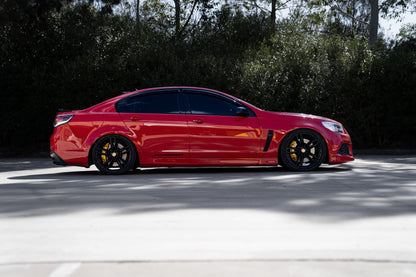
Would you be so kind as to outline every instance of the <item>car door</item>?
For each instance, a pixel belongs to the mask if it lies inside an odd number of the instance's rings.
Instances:
[[[254,112],[244,105],[233,99],[214,92],[199,90],[187,89],[183,90],[188,109],[187,117],[190,137],[190,157],[195,158],[258,158],[260,149],[260,138],[261,132],[258,120]]]
[[[187,122],[185,114],[179,102],[179,90],[157,90],[155,91],[141,93],[122,99],[116,105],[116,109],[119,113],[126,126],[135,134],[137,142],[147,156],[160,158],[167,157],[171,158],[173,157],[180,158],[189,156],[189,135]]]

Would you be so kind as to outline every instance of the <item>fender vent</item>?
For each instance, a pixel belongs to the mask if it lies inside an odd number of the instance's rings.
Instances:
[[[268,133],[265,145],[263,151],[263,152],[267,152],[270,146],[271,142],[272,139],[274,134],[273,130],[269,130]]]

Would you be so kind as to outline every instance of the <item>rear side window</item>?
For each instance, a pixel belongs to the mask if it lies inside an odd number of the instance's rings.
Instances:
[[[171,93],[149,93],[141,95],[137,95],[125,98],[117,102],[115,106],[117,112],[122,113],[150,113],[175,114],[180,113],[178,102],[178,93]]]

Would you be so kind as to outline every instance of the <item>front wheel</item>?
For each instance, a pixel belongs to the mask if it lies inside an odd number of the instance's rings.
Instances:
[[[95,144],[92,151],[93,161],[96,166],[102,173],[107,174],[121,174],[126,172],[134,167],[136,162],[137,157],[137,153],[133,144],[126,138],[122,136],[118,135],[109,135],[99,139]]]
[[[313,170],[319,167],[324,160],[326,155],[326,147],[325,142],[321,136],[314,131],[306,129],[300,129],[288,134],[282,141],[280,149],[280,159],[283,166],[291,170],[302,171],[306,171]]]

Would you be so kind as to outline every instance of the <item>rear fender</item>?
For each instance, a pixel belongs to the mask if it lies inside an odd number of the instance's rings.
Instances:
[[[96,129],[90,134],[85,143],[85,147],[89,149],[88,158],[88,164],[92,165],[91,152],[95,142],[100,138],[107,135],[114,134],[123,136],[130,140],[134,144],[137,152],[137,148],[136,138],[135,134],[128,129],[120,120],[117,114],[117,119],[114,119],[114,121],[108,121],[108,118],[104,122],[102,126]]]

